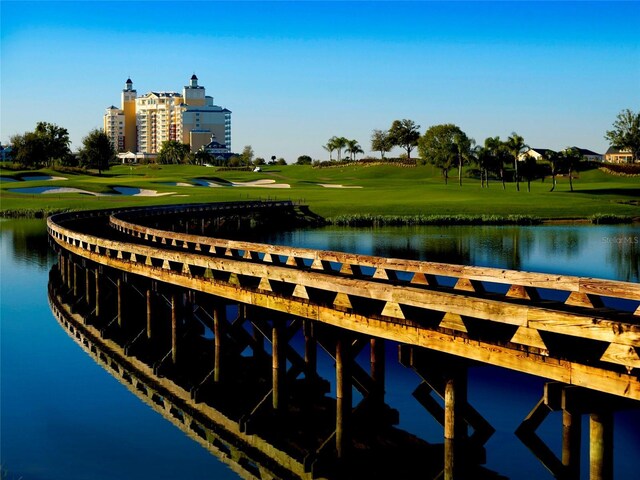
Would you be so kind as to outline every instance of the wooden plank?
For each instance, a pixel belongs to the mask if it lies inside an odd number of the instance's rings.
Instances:
[[[600,360],[618,364],[626,366],[629,372],[634,368],[640,368],[640,357],[637,348],[631,347],[631,346],[612,343],[607,349],[602,356]]]

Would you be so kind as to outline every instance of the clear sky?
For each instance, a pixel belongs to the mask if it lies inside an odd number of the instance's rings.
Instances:
[[[455,123],[480,144],[487,136],[520,134],[530,146],[558,149],[574,145],[604,153],[608,146],[603,136],[622,109],[640,110],[640,1],[615,2],[367,2],[208,2],[135,1],[31,2],[1,0],[1,107],[0,141],[7,143],[11,135],[33,130],[37,121],[49,121],[68,129],[75,150],[91,128],[100,127],[106,106],[118,105],[125,80],[130,76],[139,95],[151,91],[180,91],[194,72],[217,104],[232,110],[232,148],[237,152],[250,143],[259,157],[283,156],[290,163],[303,154],[324,159],[327,154],[321,147],[333,135],[356,139],[368,154],[372,129],[387,129],[394,119],[410,118],[425,129],[438,123]]]

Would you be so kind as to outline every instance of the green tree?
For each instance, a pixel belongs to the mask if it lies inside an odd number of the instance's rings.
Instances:
[[[527,181],[527,191],[530,192],[531,181],[537,177],[538,171],[538,165],[536,160],[534,156],[529,155],[525,155],[523,160],[521,160],[521,173]]]
[[[330,157],[330,161],[333,161],[332,155],[334,150],[335,150],[335,146],[331,139],[326,143],[328,144],[323,145],[323,149],[324,149],[329,152]]]
[[[254,152],[251,146],[252,145],[246,145],[243,149],[241,156],[241,161],[243,165],[247,165],[247,166],[252,164],[254,156]]]
[[[297,165],[311,165],[312,161],[312,159],[310,156],[306,155],[302,155],[297,158],[296,166]]]
[[[356,161],[356,155],[364,152],[361,147],[358,143],[357,140],[348,140],[347,139],[345,152],[348,152],[352,161]]]
[[[38,122],[34,131],[11,137],[11,141],[13,148],[13,154],[15,161],[28,167],[52,166],[58,161],[66,161],[71,153],[69,148],[70,142],[68,132],[65,128],[46,122]]]
[[[516,182],[516,187],[518,192],[520,190],[519,183],[520,178],[518,169],[519,165],[519,159],[524,149],[529,147],[524,143],[523,137],[514,132],[513,132],[510,137],[506,140],[505,145],[510,154],[513,159],[514,163],[514,174]]]
[[[265,159],[261,157],[258,157],[253,160],[252,165],[257,167],[258,166],[265,165],[266,163]]]
[[[452,124],[443,124],[430,127],[418,141],[418,151],[421,158],[426,161],[441,169],[445,180],[445,184],[448,184],[448,172],[454,165],[458,165],[459,171],[459,184],[462,185],[461,174],[462,166],[464,162],[468,161],[471,155],[471,148],[472,142],[460,128]]]
[[[160,150],[156,161],[161,164],[178,164],[184,162],[190,152],[190,146],[174,140],[168,140],[162,142]]]
[[[381,158],[383,161],[385,157],[385,153],[390,151],[393,147],[393,143],[388,131],[381,130],[373,130],[371,137],[371,150],[375,151],[379,151],[381,154]]]
[[[410,159],[411,151],[418,145],[418,141],[421,137],[419,132],[420,126],[413,121],[408,119],[401,120],[395,120],[390,127],[389,132],[390,139],[394,146],[400,147],[406,150],[408,159]]]
[[[572,176],[574,171],[578,170],[580,164],[584,158],[582,154],[578,148],[574,147],[570,147],[561,152],[561,160],[562,166],[567,172],[569,179],[570,187],[570,191],[573,192]]]
[[[214,160],[214,158],[210,153],[203,149],[201,149],[194,153],[194,160],[197,165],[213,164]]]
[[[640,112],[635,113],[628,109],[625,109],[618,114],[616,120],[613,124],[613,129],[606,132],[605,138],[610,142],[613,147],[622,150],[629,150],[632,155],[632,161],[637,162],[640,158]]]
[[[115,160],[116,156],[115,150],[106,133],[100,129],[93,129],[82,140],[83,145],[79,152],[80,161],[81,165],[98,170],[99,176],[105,170],[109,169],[110,163]]]
[[[287,165],[287,163],[285,159],[283,158],[278,158],[275,163],[277,165]]]

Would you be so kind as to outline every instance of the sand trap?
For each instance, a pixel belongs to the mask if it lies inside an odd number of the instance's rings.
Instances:
[[[93,192],[81,189],[70,187],[30,187],[26,188],[9,189],[9,191],[17,193],[32,194],[52,194],[71,193],[75,193],[86,194],[94,196],[106,196],[107,194]]]
[[[28,176],[23,176],[21,177],[23,181],[48,181],[67,180],[67,178],[63,177],[44,175],[26,175]]]
[[[162,182],[163,185],[173,186],[184,187],[193,187],[194,185],[190,183],[182,182]]]
[[[327,188],[338,188],[345,189],[364,188],[361,186],[347,186],[339,184],[317,184],[320,186]]]
[[[122,195],[133,196],[138,196],[153,197],[169,195],[175,194],[176,192],[159,192],[155,190],[136,188],[138,187],[113,187],[113,189]]]
[[[211,180],[201,179],[194,179],[193,181],[196,185],[211,187],[247,187],[270,188],[290,188],[290,184],[278,184],[274,179],[262,179],[244,182],[219,182]]]
[[[99,193],[71,187],[29,187],[25,188],[10,189],[11,192],[27,194],[52,194],[75,193],[96,196],[113,196],[116,194],[103,193]],[[160,193],[155,190],[150,190],[131,187],[113,187],[120,195],[131,196],[144,196],[148,197],[170,195],[174,194],[176,192],[164,192]]]

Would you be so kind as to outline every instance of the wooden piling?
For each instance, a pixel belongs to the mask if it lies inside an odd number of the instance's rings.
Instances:
[[[336,398],[337,402],[336,423],[336,445],[337,457],[341,459],[345,458],[348,454],[349,446],[351,441],[350,434],[350,421],[352,406],[352,390],[350,341],[345,334],[340,333],[336,345],[335,360],[336,358]]]
[[[305,319],[303,325],[305,344],[304,358],[305,362],[305,379],[309,381],[317,377],[317,342],[315,338],[313,328],[314,328],[312,320]]]
[[[281,412],[285,407],[285,391],[286,359],[284,353],[286,349],[286,339],[279,320],[273,321],[272,334],[272,402],[274,411]]]
[[[95,273],[95,314],[96,318],[99,318],[100,314],[100,277],[99,270],[100,269],[96,268]]]
[[[613,480],[613,414],[609,411],[591,412],[590,419],[590,480]]]
[[[175,365],[177,362],[177,337],[178,333],[177,306],[177,297],[174,292],[171,296],[171,332],[172,346],[171,350],[172,354],[172,360]]]
[[[151,289],[147,289],[146,292],[146,331],[147,339],[151,339],[152,335],[152,310],[153,304],[152,306],[153,301],[152,294],[153,296]]]
[[[374,383],[374,388],[372,393],[371,391],[372,400],[378,403],[384,403],[385,387],[385,344],[384,339],[373,337],[370,341],[370,371],[371,377]]]
[[[121,278],[117,278],[117,322],[119,327],[123,326],[123,289],[122,282]]]
[[[573,480],[578,480],[580,477],[580,462],[581,434],[582,430],[581,425],[581,418],[580,414],[564,409],[563,412],[563,427],[562,450],[562,463],[566,469],[566,478]]]

